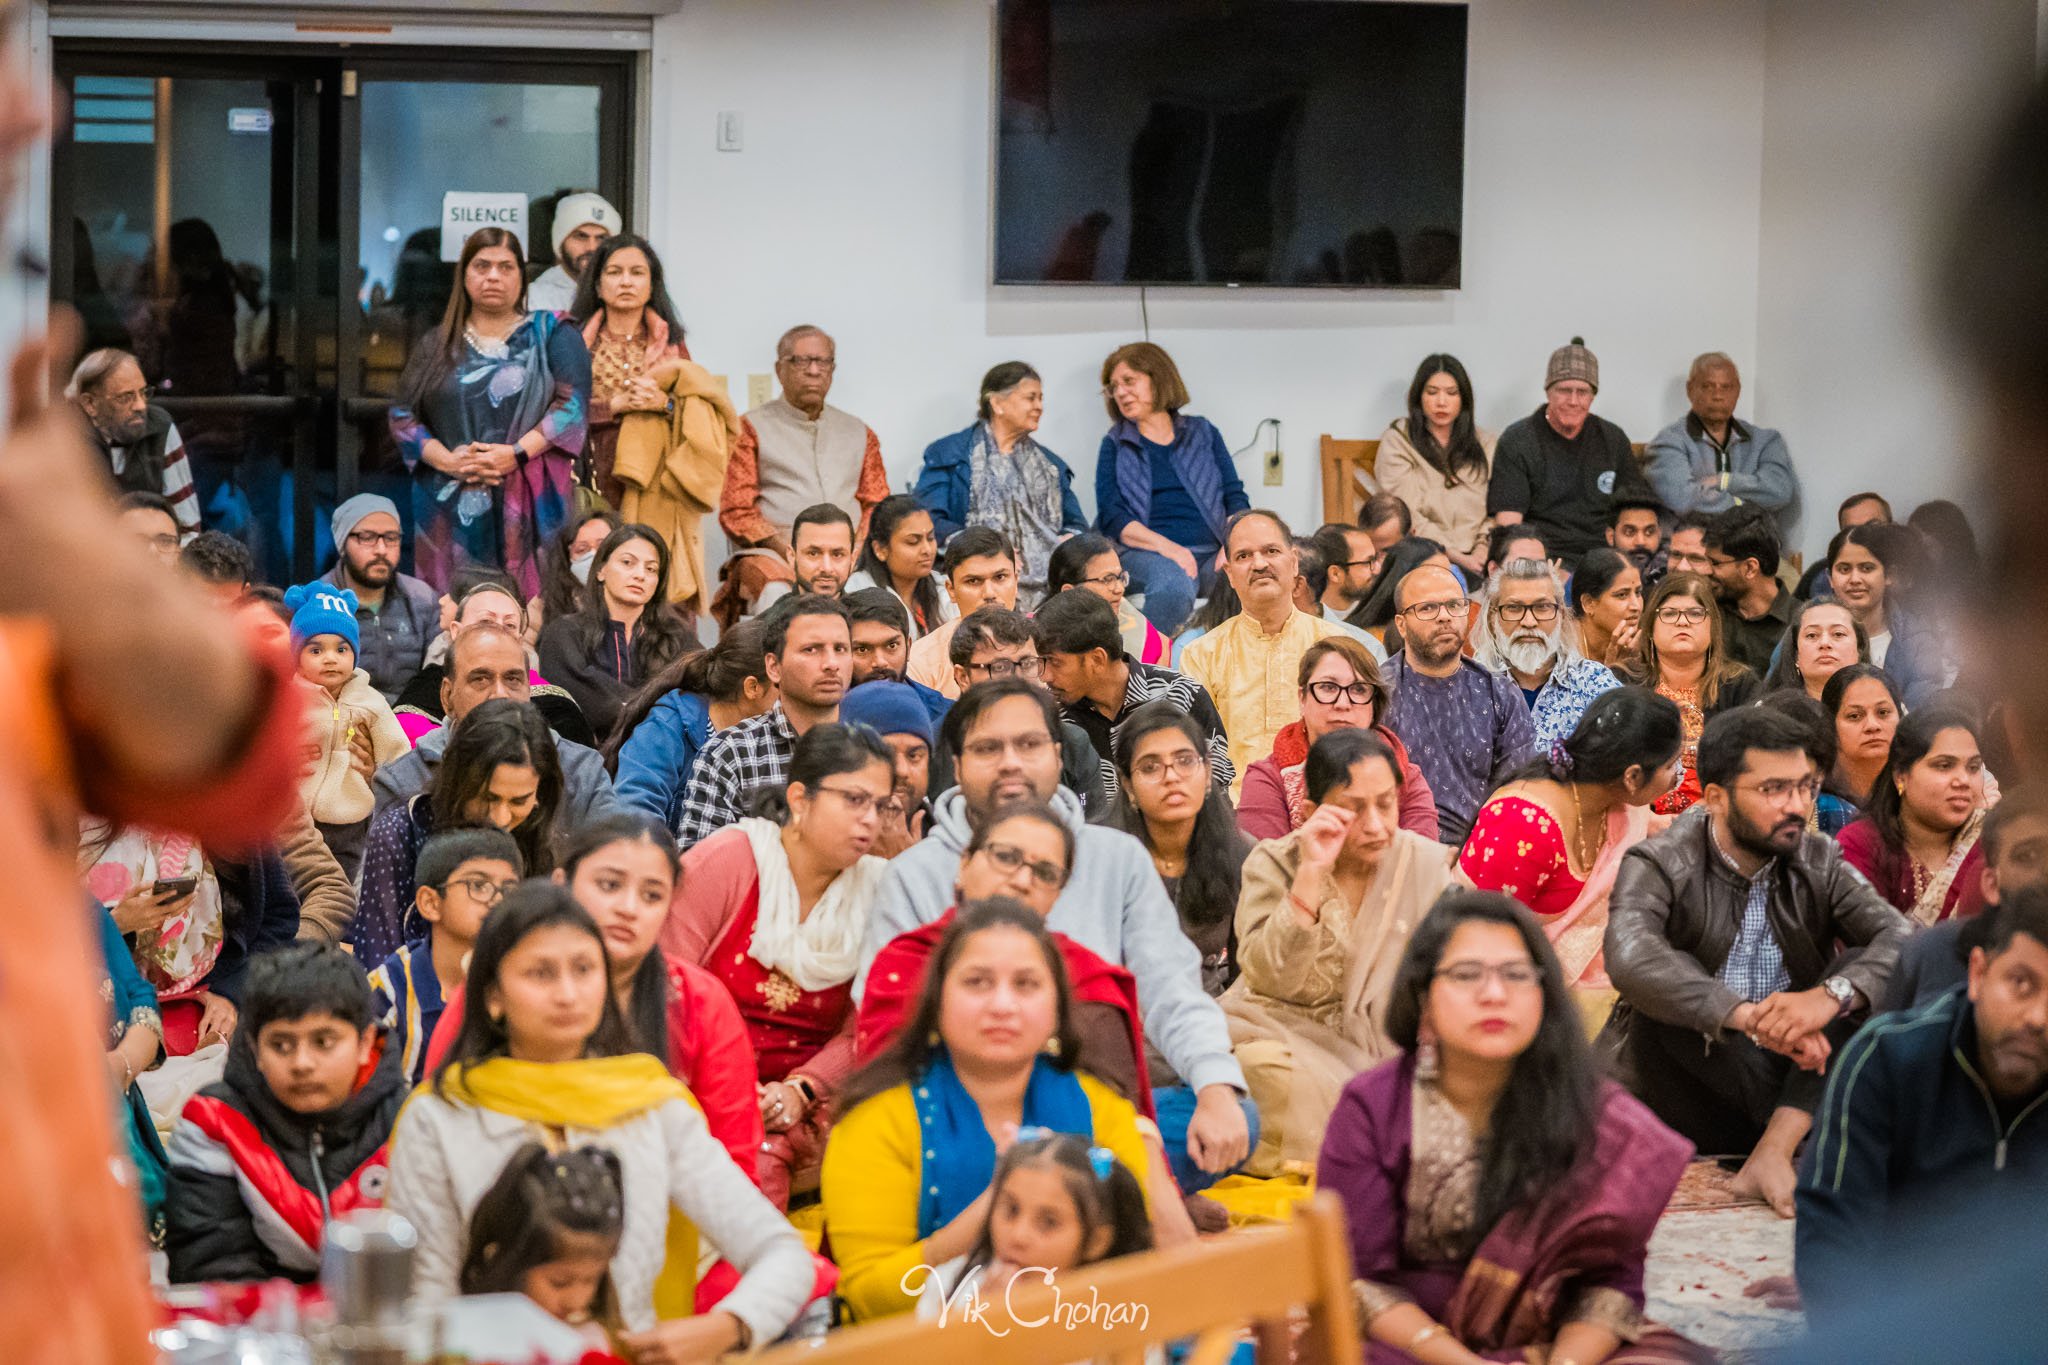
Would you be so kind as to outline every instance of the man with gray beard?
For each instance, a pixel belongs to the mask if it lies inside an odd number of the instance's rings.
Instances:
[[[1608,667],[1582,656],[1573,638],[1572,615],[1563,607],[1564,591],[1560,573],[1546,561],[1515,558],[1498,570],[1489,588],[1473,657],[1486,667],[1510,675],[1529,705],[1539,754],[1570,736],[1592,698],[1623,684]]]

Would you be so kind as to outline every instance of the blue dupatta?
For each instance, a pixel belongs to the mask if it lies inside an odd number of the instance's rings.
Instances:
[[[941,1048],[911,1092],[919,1121],[922,1158],[917,1236],[926,1238],[950,1222],[987,1189],[995,1173],[996,1147],[976,1104],[963,1087],[945,1051]],[[1091,1104],[1075,1073],[1059,1070],[1047,1056],[1036,1058],[1024,1097],[1023,1124],[1086,1137],[1092,1136],[1094,1124]]]

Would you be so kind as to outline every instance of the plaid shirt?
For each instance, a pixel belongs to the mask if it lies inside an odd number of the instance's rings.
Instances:
[[[1087,734],[1099,757],[1105,792],[1114,797],[1120,789],[1119,777],[1114,761],[1115,741],[1131,711],[1152,701],[1166,700],[1195,720],[1205,736],[1213,782],[1227,790],[1237,777],[1223,723],[1211,695],[1201,683],[1169,668],[1146,665],[1127,653],[1122,657],[1129,673],[1122,705],[1115,717],[1106,717],[1093,703],[1085,700],[1062,707],[1064,716]]]
[[[686,850],[718,830],[731,825],[747,814],[747,802],[757,790],[786,784],[797,736],[779,703],[770,710],[714,734],[698,755],[684,798],[676,833],[680,846]]]
[[[1737,937],[1716,977],[1746,1001],[1755,1002],[1790,988],[1791,983],[1781,949],[1768,920],[1768,902],[1777,864],[1774,858],[1750,878]],[[1710,829],[1709,840],[1715,853],[1730,870],[1742,875],[1722,849],[1718,835]]]

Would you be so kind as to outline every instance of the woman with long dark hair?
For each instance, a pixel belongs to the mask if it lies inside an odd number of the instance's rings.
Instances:
[[[601,508],[571,515],[548,541],[543,553],[540,592],[528,599],[526,632],[530,643],[536,644],[548,621],[576,614],[582,607],[584,590],[599,547],[610,534],[624,524],[617,512]]]
[[[1402,499],[1412,515],[1412,534],[1443,543],[1451,560],[1474,582],[1483,576],[1491,521],[1486,512],[1486,498],[1497,435],[1475,425],[1473,389],[1465,368],[1454,356],[1438,353],[1423,358],[1408,389],[1406,416],[1391,423],[1381,435],[1373,474],[1383,490]]]
[[[1134,709],[1116,728],[1113,760],[1120,775],[1120,794],[1108,823],[1137,837],[1145,845],[1179,915],[1182,930],[1202,954],[1202,983],[1207,994],[1219,997],[1237,977],[1232,924],[1238,902],[1242,869],[1255,841],[1238,829],[1226,786],[1215,782],[1207,762],[1208,741],[1194,719],[1173,703],[1159,700]]]
[[[365,850],[356,917],[346,938],[362,961],[381,962],[404,943],[425,934],[415,912],[415,863],[428,835],[438,830],[488,823],[510,833],[519,846],[528,876],[544,875],[555,867],[553,840],[565,789],[559,755],[545,722],[530,704],[500,698],[478,705],[457,725],[424,793],[387,806],[373,818]]]
[[[530,881],[509,892],[484,920],[469,964],[459,1033],[431,1083],[412,1096],[392,1133],[387,1206],[407,1218],[417,1235],[412,1292],[430,1304],[458,1294],[472,1213],[510,1157],[532,1141],[608,1148],[619,1156],[627,1216],[610,1271],[630,1347],[642,1358],[698,1359],[772,1340],[786,1328],[812,1294],[814,1268],[796,1231],[731,1162],[682,1084],[634,1038],[614,994],[605,936],[565,887]],[[737,1286],[710,1313],[692,1317],[700,1235],[741,1271]]]
[[[1837,838],[1846,827],[1860,817],[1885,771],[1904,706],[1894,683],[1882,668],[1861,662],[1837,670],[1823,687],[1820,701],[1835,732],[1836,756],[1816,800],[1816,827],[1820,833]]]
[[[1567,981],[1590,1012],[1604,1016],[1614,999],[1601,956],[1609,899],[1623,854],[1650,833],[1650,806],[1677,785],[1682,769],[1684,730],[1678,705],[1642,687],[1621,687],[1599,695],[1587,707],[1571,735],[1506,779],[1481,808],[1459,856],[1459,878],[1470,886],[1511,895],[1533,912],[1559,954]]]
[[[1954,916],[1971,917],[1984,907],[1979,839],[1986,810],[1985,774],[1976,721],[1957,708],[1937,705],[1913,711],[1898,725],[1885,770],[1874,785],[1863,817],[1842,830],[1838,840],[1843,856],[1896,908],[1923,927]]]
[[[584,445],[591,379],[589,352],[577,330],[545,311],[528,312],[519,238],[504,229],[482,228],[466,239],[441,327],[413,348],[390,413],[391,433],[413,477],[415,571],[438,589],[447,586],[455,570],[475,561],[502,566],[527,595],[539,593],[542,545],[571,513],[573,465]]]
[[[972,1252],[986,1225],[998,1148],[1018,1126],[1089,1136],[1143,1182],[1148,1162],[1135,1108],[1079,1066],[1081,1046],[1069,980],[1061,954],[1036,911],[1005,897],[965,904],[937,943],[911,1015],[890,1046],[850,1080],[842,1095],[842,1111],[826,1152],[822,1188],[827,1232],[842,1273],[838,1291],[858,1319],[913,1311],[918,1265],[941,1267]]]
[[[902,602],[911,620],[912,643],[958,613],[932,573],[938,553],[932,517],[911,494],[894,494],[882,500],[873,510],[856,568],[844,587],[845,594],[870,588],[884,588]]]
[[[1639,648],[1641,623],[1644,615],[1644,589],[1641,574],[1635,565],[1619,552],[1602,546],[1583,555],[1568,585],[1571,609],[1580,629],[1582,651],[1587,659],[1619,669],[1633,660]]]
[[[674,361],[689,359],[682,323],[666,289],[664,267],[650,243],[633,233],[608,236],[592,254],[581,275],[567,319],[580,330],[591,357],[591,397],[586,461],[595,487],[614,508],[621,504],[625,488],[612,475],[621,417],[628,412],[665,412],[671,403],[662,386],[674,374]]]
[[[1823,700],[1825,687],[1836,672],[1851,665],[1873,663],[1865,630],[1845,604],[1830,598],[1820,598],[1802,604],[1792,613],[1764,684],[1764,692],[1792,689],[1802,690],[1817,701]]]
[[[542,632],[538,650],[542,674],[569,692],[600,739],[609,740],[627,698],[644,682],[696,644],[692,627],[668,601],[667,585],[671,564],[670,549],[659,533],[644,525],[627,524],[612,532],[597,550],[579,613],[551,620]]]
[[[1834,598],[1848,608],[1868,640],[1868,659],[1889,672],[1908,706],[1921,705],[1948,685],[1954,673],[1939,635],[1915,608],[1915,592],[1921,588],[1926,556],[1921,535],[1909,527],[1886,523],[1866,523],[1842,529],[1829,544],[1827,561]]]
[[[1321,1142],[1324,1127],[1346,1080],[1390,1052],[1384,1033],[1388,991],[1410,929],[1450,881],[1449,849],[1398,827],[1402,777],[1393,751],[1368,729],[1344,729],[1324,737],[1310,751],[1307,767],[1308,818],[1298,831],[1256,846],[1244,867],[1234,926],[1241,974],[1222,1001],[1236,1055],[1260,1114],[1259,1143],[1246,1169],[1265,1176],[1309,1169]]]
[[[1761,689],[1748,668],[1727,659],[1716,593],[1708,580],[1697,575],[1673,573],[1659,583],[1642,612],[1647,628],[1640,636],[1636,658],[1619,672],[1625,682],[1650,689],[1678,705],[1684,733],[1683,770],[1677,785],[1652,806],[1656,814],[1674,816],[1688,809],[1700,799],[1701,787],[1696,771],[1698,746],[1706,721],[1718,714],[1753,702]]]
[[[1045,598],[1069,589],[1087,589],[1106,600],[1115,608],[1125,651],[1145,664],[1167,664],[1171,651],[1168,639],[1127,600],[1126,591],[1130,579],[1108,538],[1084,531],[1061,542],[1049,557],[1046,570]]]
[[[1643,1274],[1649,1238],[1693,1151],[1623,1089],[1601,1078],[1551,945],[1528,911],[1504,895],[1478,891],[1448,894],[1416,926],[1395,976],[1385,1023],[1397,1056],[1347,1083],[1327,1128],[1315,1180],[1343,1200],[1351,1233],[1352,1267],[1369,1342],[1404,1360],[1542,1358],[1599,1365],[1627,1341],[1630,1362],[1701,1362],[1715,1357],[1663,1328],[1645,1328]]]
[[[815,725],[797,740],[786,785],[756,797],[756,813],[694,845],[682,859],[688,892],[666,918],[661,943],[670,957],[702,966],[717,977],[738,1003],[756,1052],[760,1115],[769,1135],[759,1158],[760,1185],[781,1206],[814,1170],[833,1117],[832,1098],[854,1066],[855,1012],[852,989],[866,929],[887,863],[869,853],[894,801],[894,754],[883,739],[865,726]]]
[[[1396,616],[1397,592],[1400,581],[1416,569],[1435,563],[1452,570],[1448,552],[1442,543],[1422,536],[1406,536],[1393,544],[1385,553],[1380,573],[1366,595],[1344,621],[1383,638],[1393,625]]]
[[[604,753],[615,775],[614,792],[621,804],[648,812],[675,828],[681,818],[682,802],[697,756],[713,734],[773,708],[779,693],[765,666],[765,627],[749,618],[722,632],[714,647],[685,654],[664,668],[624,704]]]

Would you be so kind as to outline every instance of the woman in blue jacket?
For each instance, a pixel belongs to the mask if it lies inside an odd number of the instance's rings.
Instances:
[[[714,732],[771,709],[778,692],[765,667],[765,630],[757,619],[743,619],[723,633],[713,648],[692,652],[673,662],[627,702],[604,753],[614,773],[613,791],[621,805],[655,816],[673,830],[679,824],[682,802],[698,754]]]
[[[1924,558],[1914,529],[1887,523],[1867,523],[1839,531],[1829,548],[1827,560],[1834,599],[1847,608],[1870,639],[1870,661],[1879,664],[1892,679],[1908,708],[1922,705],[1953,680],[1946,645],[1934,624],[1912,609],[1907,600]]]
[[[940,546],[966,525],[987,526],[1002,532],[1019,551],[1021,582],[1033,597],[1043,590],[1051,551],[1063,540],[1089,526],[1072,487],[1072,470],[1062,459],[1033,439],[1043,413],[1043,386],[1039,374],[1025,362],[1011,361],[994,366],[981,380],[976,423],[928,445],[914,494],[931,516]]]
[[[1249,501],[1220,432],[1206,419],[1182,413],[1190,398],[1172,359],[1156,344],[1141,342],[1120,347],[1105,360],[1102,371],[1105,401],[1113,424],[1100,447],[1096,476],[1099,529],[1116,544],[1132,593],[1144,594],[1143,612],[1166,636],[1175,636],[1192,611],[1196,596],[1214,584],[1228,517],[1249,507]]]

